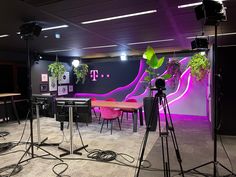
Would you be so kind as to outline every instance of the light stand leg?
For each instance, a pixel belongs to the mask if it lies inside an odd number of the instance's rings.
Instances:
[[[71,107],[69,107],[69,126],[70,130],[69,128],[70,134],[70,154],[73,154],[73,108]]]
[[[41,143],[41,139],[40,130],[40,125],[39,112],[39,106],[40,105],[36,104],[36,110],[37,124],[37,131],[38,141],[38,145],[42,144]]]

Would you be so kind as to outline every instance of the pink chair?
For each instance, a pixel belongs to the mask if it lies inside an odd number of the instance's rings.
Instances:
[[[116,99],[114,98],[109,98],[105,99],[105,101],[116,101]]]
[[[128,109],[124,108],[120,110],[122,111],[121,119],[121,123],[123,119],[123,114],[126,113],[127,115],[127,120],[128,118],[128,113],[132,113],[133,118],[134,116],[135,109],[130,109],[126,108]],[[137,102],[137,100],[135,99],[129,99],[125,100],[125,102]]]
[[[108,127],[108,121],[110,121],[111,125],[111,133],[112,135],[113,120],[117,119],[118,120],[120,131],[121,129],[121,124],[120,126],[119,116],[121,115],[121,111],[119,110],[115,110],[112,108],[104,107],[100,107],[101,117],[103,120],[100,132],[101,134],[105,120],[107,121],[107,129]]]

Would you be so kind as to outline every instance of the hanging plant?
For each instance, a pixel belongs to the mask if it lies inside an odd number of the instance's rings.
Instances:
[[[203,79],[208,72],[210,68],[210,63],[208,59],[203,55],[199,54],[201,53],[196,53],[198,54],[193,55],[191,59],[188,64],[188,65],[191,69],[191,75],[195,77],[199,81]]]
[[[48,66],[48,70],[52,76],[53,77],[58,79],[56,80],[60,80],[65,72],[66,71],[65,67],[62,63],[57,60],[56,61],[49,65]]]
[[[170,85],[171,87],[175,87],[176,85],[176,83],[178,83],[179,78],[181,74],[180,65],[181,65],[178,59],[173,58],[173,59],[170,60],[167,64],[167,73],[171,75],[173,77],[171,78],[170,79]]]
[[[85,78],[88,72],[88,65],[86,64],[82,64],[78,67],[74,67],[73,69],[74,73],[75,74],[77,79],[76,82],[77,83],[81,80],[83,84],[85,82]]]

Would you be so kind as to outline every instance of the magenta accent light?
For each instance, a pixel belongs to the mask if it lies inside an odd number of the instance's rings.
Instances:
[[[110,76],[110,74],[107,74],[107,78],[111,77]]]
[[[188,80],[186,88],[184,92],[179,96],[173,100],[172,99],[169,103],[170,106],[173,102],[174,103],[182,98],[188,91],[190,87],[190,82],[192,77],[191,76],[190,71],[188,75],[186,75],[186,76]],[[163,111],[163,107],[162,106],[159,110],[161,111],[162,109]],[[191,68],[186,69],[189,71],[190,69]],[[184,79],[183,77],[182,79]]]
[[[128,89],[132,87],[138,82],[141,75],[142,71],[144,67],[144,61],[142,60],[140,60],[140,64],[138,73],[135,79],[129,84],[125,86],[121,87],[119,87],[109,92],[104,94],[90,93],[76,93],[75,96],[88,97],[106,97],[111,95],[117,92],[118,92]]]

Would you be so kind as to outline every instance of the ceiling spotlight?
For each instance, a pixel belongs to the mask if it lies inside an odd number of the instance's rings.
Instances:
[[[58,33],[56,33],[55,36],[56,39],[60,39],[61,37],[62,36]]]
[[[77,60],[73,60],[72,63],[72,67],[73,65],[76,69],[79,65],[80,63],[80,61],[76,59]]]
[[[122,53],[120,57],[121,61],[126,61],[127,60],[127,56],[126,53]]]
[[[206,53],[207,52],[203,51],[199,53],[203,56],[207,55],[206,54]]]

